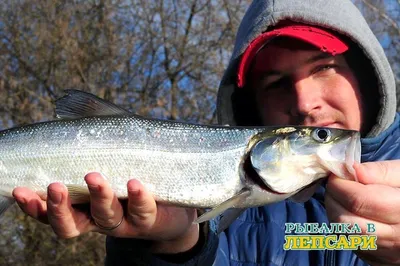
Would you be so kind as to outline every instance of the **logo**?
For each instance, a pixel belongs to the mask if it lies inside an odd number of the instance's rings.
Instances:
[[[283,248],[285,250],[358,250],[356,249],[365,250],[376,250],[377,248],[376,244],[377,236],[372,234],[376,231],[374,224],[370,223],[367,224],[366,234],[362,234],[361,228],[358,224],[340,223],[333,223],[329,224],[325,223],[320,224],[316,223],[285,223],[285,234],[286,232],[285,241]]]

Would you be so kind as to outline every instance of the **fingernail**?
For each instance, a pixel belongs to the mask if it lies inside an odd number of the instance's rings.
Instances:
[[[360,164],[356,166],[359,169],[361,169],[361,171],[368,172],[366,173],[373,171],[377,170],[376,169],[373,164],[369,163],[362,163],[364,164]]]
[[[61,193],[51,189],[49,189],[48,193],[49,199],[52,203],[56,204],[60,204],[62,199],[62,195]]]
[[[137,188],[133,189],[129,189],[128,191],[131,195],[136,197],[139,196],[140,192],[140,189],[135,189]]]
[[[27,199],[25,198],[18,198],[17,202],[19,206],[20,205],[26,205],[27,203]]]
[[[20,190],[20,188],[18,187],[16,188],[12,191],[12,195],[16,200],[18,204],[23,204],[24,206],[27,202],[27,200],[24,196],[20,196],[20,194],[18,193]]]
[[[129,193],[133,196],[138,196],[140,193],[140,186],[138,186],[138,181],[136,180],[130,180],[128,183],[128,193]]]
[[[87,183],[89,190],[94,191],[98,191],[101,183],[105,180],[104,179],[100,173],[91,173],[87,175],[94,175],[94,177],[91,177],[91,183],[89,184]]]
[[[91,191],[98,191],[99,190],[99,186],[97,185],[89,185],[88,183],[88,189]]]

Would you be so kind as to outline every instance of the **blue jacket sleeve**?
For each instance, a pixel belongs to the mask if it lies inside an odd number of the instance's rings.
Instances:
[[[152,254],[150,251],[151,242],[149,241],[129,238],[123,238],[107,237],[106,244],[106,253],[105,264],[106,266],[117,265],[157,265],[161,266],[174,265],[185,265],[189,266],[194,265],[213,265],[218,247],[218,237],[216,233],[216,222],[211,220],[208,224],[208,232],[206,242],[199,253],[189,260],[182,264],[171,263],[162,259],[156,255]]]

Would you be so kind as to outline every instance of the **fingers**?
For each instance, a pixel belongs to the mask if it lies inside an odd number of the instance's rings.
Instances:
[[[48,223],[47,214],[47,209],[46,202],[40,198],[38,194],[27,188],[22,187],[18,187],[13,190],[13,196],[20,207],[24,212],[35,219],[39,220],[39,221],[44,223]]]
[[[49,185],[48,190],[48,198],[47,202],[48,218],[50,224],[57,235],[63,238],[71,238],[79,235],[83,232],[91,231],[90,220],[86,213],[80,212],[72,208],[70,199],[68,195],[68,191],[64,185],[60,183],[54,183]]]
[[[369,251],[371,250],[359,250],[355,251],[358,257],[359,257],[370,265],[375,266],[389,266],[400,265],[400,259],[398,255],[398,252],[394,251],[393,246],[393,245],[389,247],[383,247],[379,246],[378,245],[377,250]]]
[[[400,212],[397,211],[400,209],[400,190],[386,185],[374,184],[366,185],[351,181],[335,177],[333,177],[328,179],[326,195],[328,195],[340,204],[347,210],[362,217],[390,224],[396,224],[400,219]],[[379,213],[383,213],[386,215],[377,215],[377,209]],[[377,198],[376,195],[380,195]]]
[[[144,239],[150,239],[155,241],[152,246],[152,252],[159,253],[177,253],[189,250],[196,244],[199,238],[199,225],[192,223],[197,216],[196,209],[188,209],[175,207],[160,203],[156,204],[156,202],[152,195],[138,180],[133,179],[128,182],[127,188],[128,192],[127,218],[121,227],[132,236]]]
[[[91,173],[85,176],[85,180],[88,186],[90,195],[90,216],[87,210],[82,211],[78,208],[72,207],[67,188],[62,183],[54,183],[48,186],[47,195],[47,204],[35,193],[25,188],[15,189],[14,194],[16,199],[24,211],[35,218],[48,216],[48,221],[57,235],[63,238],[71,238],[90,231],[95,231],[118,237],[130,237],[155,240],[160,242],[159,249],[164,250],[183,251],[191,248],[197,241],[199,234],[199,226],[192,221],[196,218],[196,210],[180,208],[161,204],[157,204],[151,193],[137,180],[130,180],[127,185],[128,195],[128,200],[125,211],[111,187],[99,173]]]
[[[157,206],[155,201],[153,197],[143,186],[138,180],[133,179],[128,182],[127,186],[128,192],[128,205],[127,207],[128,219],[134,226],[139,228],[143,231],[146,231],[153,226],[156,221],[157,211]]]
[[[128,187],[129,199],[128,214],[129,222],[124,218],[124,211],[122,206],[118,199],[109,185],[99,173],[91,173],[85,176],[85,180],[88,186],[90,194],[90,217],[86,211],[81,211],[77,208],[72,207],[67,188],[62,183],[53,183],[48,186],[47,195],[47,201],[42,200],[38,194],[26,188],[18,188],[14,190],[14,197],[24,212],[36,219],[50,224],[57,235],[63,238],[69,238],[77,236],[85,232],[92,231],[96,231],[116,236],[128,236],[133,237],[139,235],[137,232],[146,232],[150,230],[156,219],[157,209],[155,201],[152,197],[137,180],[130,180]],[[117,226],[119,227],[111,230],[107,229]]]
[[[397,235],[394,231],[394,227],[390,225],[373,220],[361,217],[349,211],[328,194],[325,197],[325,205],[327,210],[327,214],[330,222],[341,223],[349,223],[353,226],[355,224],[361,227],[362,233],[367,233],[367,223],[374,225],[375,232],[370,232],[371,234],[380,236],[377,239],[377,245],[384,247],[386,244],[391,245],[395,239],[393,238]]]
[[[364,184],[379,184],[386,185],[394,187],[400,187],[400,179],[398,175],[400,172],[400,160],[392,160],[388,161],[368,162],[360,164],[355,164],[354,166],[359,183],[360,182]]]
[[[90,194],[91,215],[95,223],[100,231],[108,230],[105,228],[112,228],[119,225],[124,216],[123,209],[119,201],[111,187],[99,173],[90,173],[85,176],[85,180],[88,186]]]

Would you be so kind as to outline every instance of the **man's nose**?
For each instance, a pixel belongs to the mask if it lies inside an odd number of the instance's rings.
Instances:
[[[298,115],[305,116],[318,109],[321,107],[321,91],[318,85],[310,79],[303,79],[301,80],[295,81],[293,85],[295,102],[293,106],[294,110],[291,111],[294,112]]]

